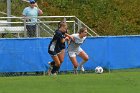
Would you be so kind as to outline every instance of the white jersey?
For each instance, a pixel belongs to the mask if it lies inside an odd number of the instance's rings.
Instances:
[[[81,43],[82,44],[83,43],[86,38],[86,37],[81,38],[80,39],[79,34],[72,34],[72,36],[74,39],[74,41],[71,40],[69,46],[68,47],[68,51],[71,52],[75,52],[79,51]]]

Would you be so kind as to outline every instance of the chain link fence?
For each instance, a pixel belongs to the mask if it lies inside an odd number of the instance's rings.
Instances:
[[[83,26],[87,27],[89,31],[88,34],[90,36],[99,35],[93,31],[86,25],[76,17],[74,16],[40,16],[39,18],[38,16],[38,21],[35,23],[30,22],[30,18],[18,17],[0,17],[0,30],[1,38],[20,38],[25,37],[23,38],[30,37],[52,37],[54,33],[55,30],[58,29],[58,23],[65,18],[66,18],[67,21],[66,21],[68,24],[68,28],[69,32],[67,33],[71,34],[75,33]],[[7,19],[10,18],[11,20],[11,22],[8,22]]]

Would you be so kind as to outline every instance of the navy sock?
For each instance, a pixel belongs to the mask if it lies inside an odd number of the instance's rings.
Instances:
[[[61,67],[53,66],[53,68],[51,72],[52,74],[56,73],[59,69]]]
[[[53,60],[51,63],[51,66],[54,66],[55,64],[55,62]]]

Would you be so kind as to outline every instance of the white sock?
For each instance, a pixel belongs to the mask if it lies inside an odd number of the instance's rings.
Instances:
[[[83,60],[79,63],[79,67],[80,67],[85,63],[87,62],[84,60]]]

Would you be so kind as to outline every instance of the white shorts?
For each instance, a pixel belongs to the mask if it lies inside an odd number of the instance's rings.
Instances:
[[[78,50],[76,51],[68,51],[69,56],[72,57],[76,57],[77,54],[78,56],[80,52],[84,50],[82,48],[78,48]]]

